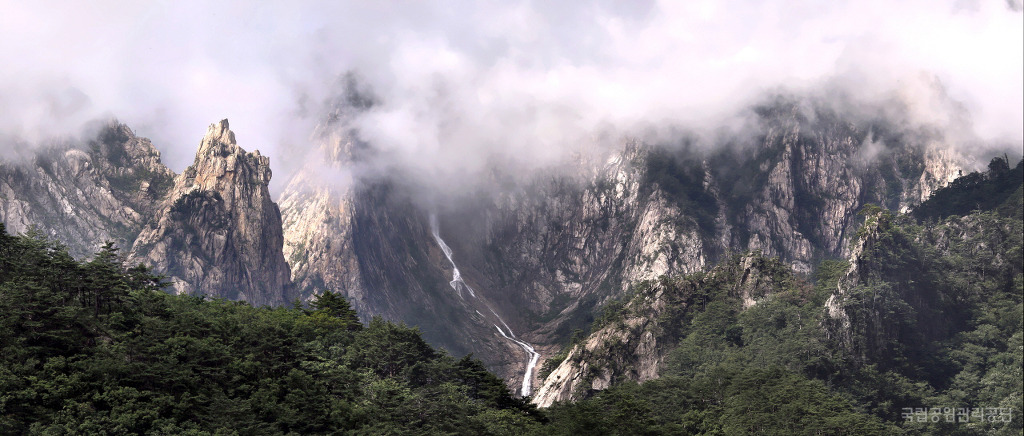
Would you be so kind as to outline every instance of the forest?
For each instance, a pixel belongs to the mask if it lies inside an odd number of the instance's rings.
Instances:
[[[245,303],[163,293],[161,279],[142,266],[126,267],[111,244],[87,261],[75,261],[60,244],[33,233],[13,237],[0,229],[0,434],[239,434],[518,434],[544,417],[524,399],[512,397],[503,382],[470,356],[456,358],[428,346],[416,329],[375,319],[363,326],[342,296],[327,292],[307,307],[258,309]]]

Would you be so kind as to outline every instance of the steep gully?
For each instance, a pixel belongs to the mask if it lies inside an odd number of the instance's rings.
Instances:
[[[453,259],[453,251],[440,236],[438,221],[435,214],[430,214],[430,227],[434,238],[450,263],[453,270],[453,277],[449,284],[457,293],[461,299],[471,305],[481,305],[495,318],[496,322],[490,321],[502,337],[520,346],[528,354],[528,360],[524,372],[521,390],[521,395],[525,397],[531,395],[531,384],[533,371],[538,362],[540,356],[531,344],[517,338],[511,329],[486,301],[476,295],[475,291],[464,281],[458,268]],[[469,295],[472,300],[466,300],[462,293],[464,289]],[[474,309],[475,313],[480,316],[486,318],[478,309]],[[504,329],[498,326],[499,322]]]

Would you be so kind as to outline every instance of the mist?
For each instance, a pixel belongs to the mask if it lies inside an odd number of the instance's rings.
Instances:
[[[1020,148],[1024,140],[1024,24],[1019,1],[894,1],[545,2],[196,2],[0,2],[0,138],[20,138],[27,143],[45,143],[49,138],[79,135],[92,120],[117,117],[161,149],[166,165],[179,172],[190,164],[207,124],[228,117],[242,147],[270,156],[275,175],[271,188],[279,194],[290,174],[303,165],[315,140],[311,137],[343,75],[354,71],[377,103],[350,121],[361,137],[389,160],[387,168],[402,167],[442,184],[463,183],[496,161],[530,170],[563,161],[574,152],[628,136],[661,142],[680,129],[711,132],[744,127],[743,110],[768,92],[840,92],[862,108],[898,100],[907,122],[946,128],[952,141],[965,147]],[[0,147],[11,148],[21,141],[4,140]]]

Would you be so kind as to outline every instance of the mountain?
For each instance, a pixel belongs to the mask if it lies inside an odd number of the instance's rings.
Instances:
[[[830,434],[1019,434],[1023,421],[1013,412],[1024,406],[1020,382],[1024,328],[1024,265],[1019,197],[1003,195],[1024,186],[1024,178],[1011,171],[1006,158],[996,158],[987,173],[971,173],[940,190],[914,210],[941,214],[941,219],[894,213],[877,206],[865,207],[847,259],[820,261],[811,277],[799,274],[790,266],[757,252],[733,255],[706,272],[665,276],[636,284],[624,297],[607,304],[588,334],[580,336],[544,366],[545,381],[532,400],[546,409],[562,435],[594,429],[628,429],[641,434],[755,433]],[[972,196],[976,209],[963,211],[954,199],[977,192],[993,193],[997,198]],[[988,409],[971,409],[967,404],[987,404]]]
[[[122,247],[130,247],[145,222],[155,214],[158,202],[166,195],[173,183],[173,173],[161,163],[159,152],[148,139],[136,137],[130,128],[122,124],[111,122],[103,126],[95,138],[79,143],[65,142],[39,150],[29,162],[0,162],[0,219],[12,233],[26,232],[33,227],[50,236],[65,241],[73,255],[80,257],[94,253],[107,239]]]
[[[287,252],[296,269],[294,278],[304,296],[326,289],[342,290],[364,317],[378,314],[420,326],[428,339],[454,352],[473,352],[517,386],[533,356],[512,338],[525,341],[548,358],[578,329],[588,326],[600,305],[621,294],[633,283],[675,273],[702,272],[731,252],[753,250],[781,258],[799,272],[808,273],[819,260],[849,255],[848,243],[858,223],[857,210],[872,202],[905,211],[954,178],[968,161],[938,134],[899,128],[884,120],[854,121],[822,105],[808,111],[807,106],[783,99],[755,108],[759,124],[752,140],[703,144],[694,139],[678,144],[647,144],[632,140],[610,153],[585,153],[566,167],[541,170],[523,178],[496,168],[478,190],[453,198],[434,192],[431,201],[417,201],[418,191],[398,172],[364,178],[350,172],[341,188],[322,182],[323,168],[309,167],[291,179],[282,197]],[[334,172],[371,161],[375,151],[343,120],[363,108],[343,105],[334,118],[340,127],[322,125],[320,154]],[[452,287],[454,265],[469,293]],[[454,256],[449,261],[439,243],[443,242]],[[437,236],[427,231],[436,216]]]
[[[322,292],[305,308],[275,308],[161,293],[161,279],[142,266],[129,267],[110,243],[86,261],[72,259],[66,247],[37,232],[11,237],[0,223],[0,345],[4,348],[0,376],[0,429],[6,433],[68,432],[213,433],[236,431],[265,434],[307,433],[584,434],[1020,434],[1023,402],[1020,383],[1024,329],[1024,225],[1019,218],[1019,195],[1008,195],[999,201],[977,198],[984,207],[964,213],[949,199],[973,192],[1004,192],[1007,185],[1023,186],[1024,180],[1003,161],[991,164],[988,174],[973,174],[937,192],[914,210],[940,211],[943,219],[898,215],[877,206],[865,206],[847,260],[824,259],[809,278],[781,260],[758,253],[730,254],[707,271],[642,281],[604,306],[587,336],[579,336],[547,369],[554,367],[534,401],[557,398],[541,411],[515,395],[477,359],[453,357],[430,347],[414,329],[378,319],[362,324],[340,294]],[[473,301],[471,286],[456,277],[450,287],[465,301]],[[454,251],[435,238],[454,269]]]
[[[349,81],[336,106],[312,135],[315,146],[311,158],[287,183],[280,200],[283,217],[284,253],[292,268],[292,278],[303,299],[308,300],[326,291],[341,292],[365,322],[374,316],[419,327],[426,339],[456,355],[473,353],[510,380],[523,370],[519,357],[521,346],[494,334],[495,324],[508,328],[484,302],[474,300],[469,292],[456,293],[451,287],[452,267],[434,236],[438,235],[430,220],[431,212],[413,201],[401,180],[361,177],[357,170],[374,158],[374,151],[348,124],[354,116],[372,106],[374,100],[357,91],[356,83]],[[484,313],[492,322],[481,322]]]
[[[224,433],[511,434],[1020,434],[1023,400],[1020,383],[1024,334],[1024,226],[1019,217],[1021,173],[997,158],[985,174],[973,173],[939,190],[912,211],[929,211],[923,219],[870,205],[863,208],[847,259],[819,261],[810,277],[780,259],[757,253],[729,254],[707,270],[635,282],[625,294],[604,304],[588,335],[578,336],[547,366],[546,383],[534,398],[518,398],[471,356],[457,358],[429,346],[415,329],[376,318],[364,324],[339,294],[327,292],[314,296],[308,307],[275,308],[161,293],[161,279],[142,266],[129,267],[110,244],[86,260],[75,260],[63,246],[37,231],[11,236],[0,223],[0,368],[0,431],[7,433]],[[442,242],[436,218],[427,217],[428,231],[455,272],[455,250]],[[456,297],[472,306],[477,292],[457,274],[449,286]],[[962,213],[960,199],[973,192],[996,192],[998,199],[975,198],[976,209]],[[226,128],[207,136],[228,147]],[[529,399],[547,404],[539,410]]]
[[[268,190],[271,174],[269,159],[258,152],[247,153],[238,145],[226,119],[210,126],[200,145],[194,163],[175,178],[174,186],[161,202],[157,219],[144,228],[133,244],[129,259],[152,266],[170,279],[177,294],[212,295],[233,300],[243,300],[258,305],[282,305],[290,300],[290,271],[282,253],[281,215]]]
[[[136,137],[129,127],[112,121],[103,127],[96,138],[82,143],[69,142],[41,150],[30,163],[5,163],[0,168],[3,195],[2,220],[13,233],[33,229],[68,243],[70,253],[79,258],[94,252],[107,240],[126,250],[128,261],[150,264],[170,279],[173,292],[248,301],[260,305],[281,305],[292,300],[289,269],[281,253],[282,242],[280,212],[270,198],[267,185],[271,176],[268,157],[246,152],[237,145],[226,119],[209,127],[192,166],[177,176],[160,162],[160,155],[148,139]]]
[[[707,270],[737,252],[756,250],[806,275],[823,259],[846,257],[864,204],[875,203],[892,210],[908,210],[954,178],[969,161],[937,131],[911,128],[887,120],[852,117],[815,100],[773,99],[753,108],[754,126],[742,135],[708,139],[693,135],[665,145],[628,140],[616,149],[583,149],[572,161],[527,172],[496,165],[460,192],[448,193],[426,186],[400,166],[386,166],[387,153],[362,140],[353,119],[374,106],[374,99],[350,79],[313,135],[309,160],[287,183],[277,207],[266,189],[271,174],[266,157],[240,149],[225,121],[210,127],[192,166],[176,176],[162,166],[151,145],[121,125],[93,140],[98,150],[74,144],[42,151],[34,163],[3,164],[3,221],[13,231],[25,231],[32,223],[47,234],[76,242],[71,252],[81,257],[107,238],[126,248],[131,260],[150,264],[174,281],[174,291],[278,305],[330,291],[343,293],[364,321],[374,316],[419,327],[425,339],[458,355],[472,353],[524,395],[541,385],[537,364],[560,352],[575,330],[591,325],[601,306],[621,296],[637,282],[673,274],[689,274]],[[125,149],[132,146],[123,165],[103,149]]]
[[[680,276],[664,275],[655,280],[646,280],[636,283],[626,295],[604,306],[602,315],[590,327],[591,333],[546,362],[542,371],[543,383],[532,400],[543,408],[558,402],[573,401],[626,380],[641,382],[659,378],[666,359],[687,319],[707,309],[707,305],[717,293],[739,303],[739,310],[747,309],[796,281],[794,272],[776,258],[767,257],[758,252],[744,255],[736,255],[706,272]]]

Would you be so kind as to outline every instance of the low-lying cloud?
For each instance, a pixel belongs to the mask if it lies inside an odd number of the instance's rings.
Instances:
[[[207,124],[228,117],[241,145],[271,156],[277,192],[306,154],[311,133],[342,73],[355,70],[379,103],[353,121],[363,138],[386,154],[445,184],[497,160],[532,166],[556,161],[599,138],[673,131],[677,127],[712,130],[738,122],[735,114],[765,93],[782,89],[799,93],[836,85],[860,102],[883,102],[899,95],[906,103],[905,116],[925,125],[956,126],[958,138],[1019,147],[1024,139],[1024,29],[1019,1],[861,1],[539,2],[119,2],[3,2],[0,23],[0,123],[0,133],[37,142],[54,135],[73,135],[92,118],[115,116],[152,140],[177,172],[189,164]],[[948,100],[957,101],[968,121],[946,107]]]

